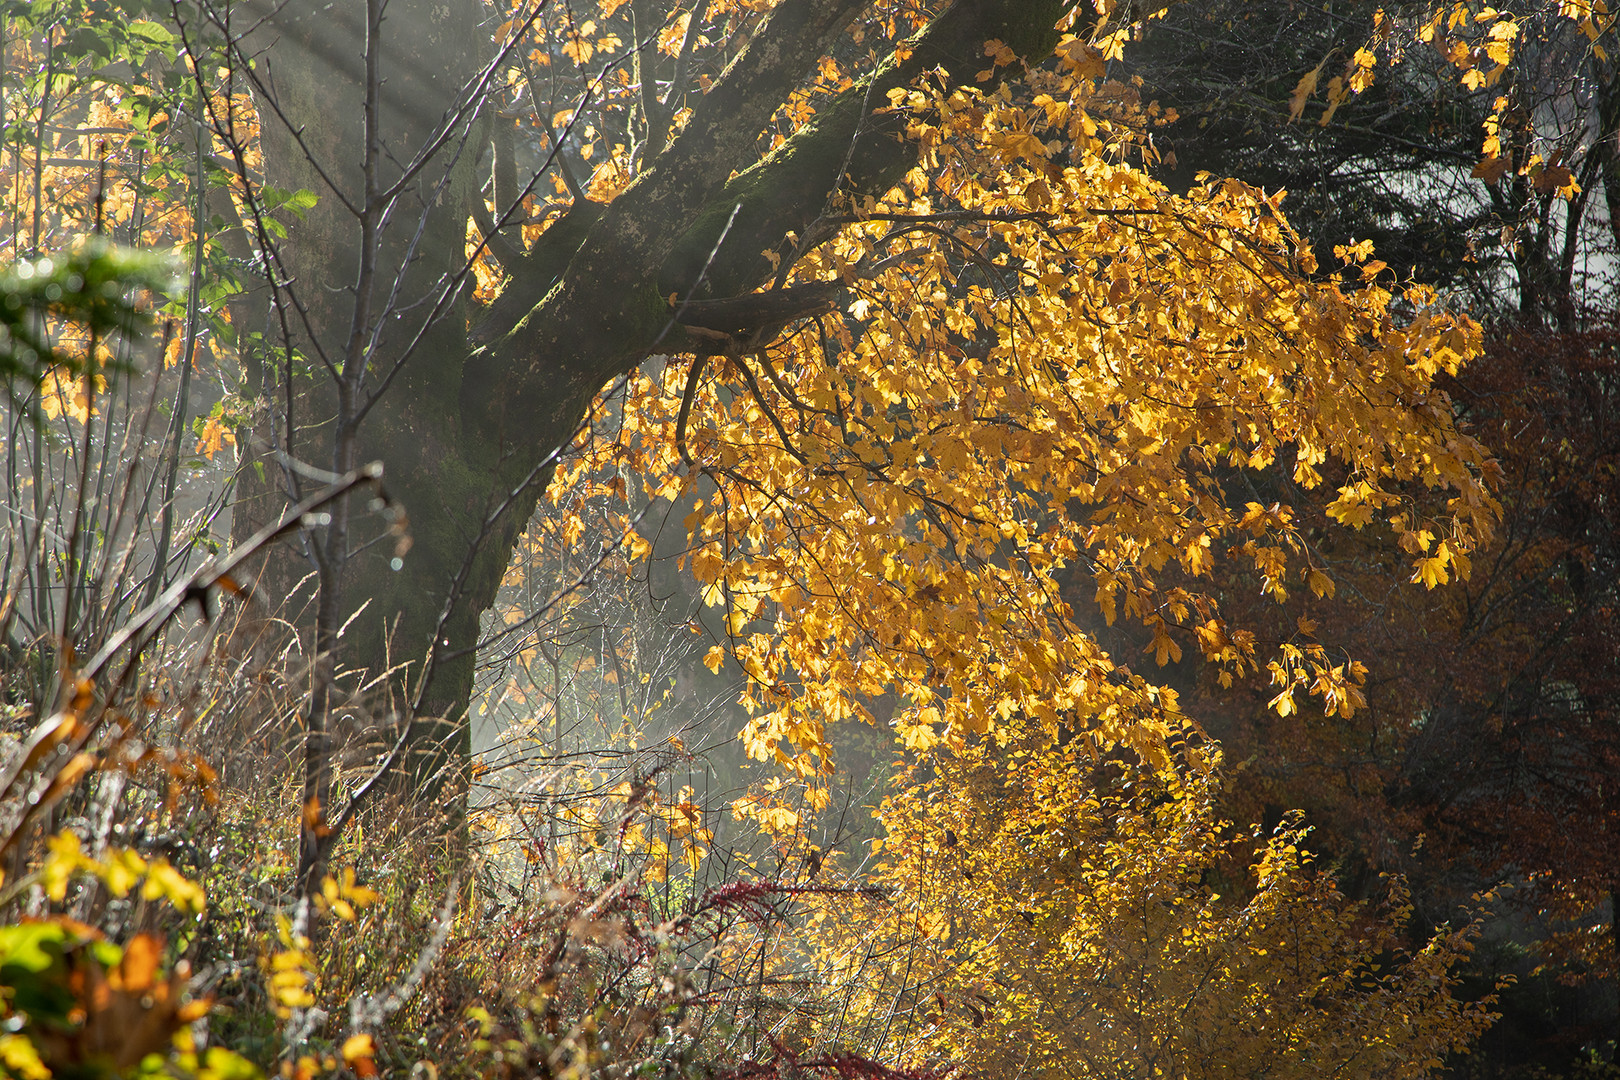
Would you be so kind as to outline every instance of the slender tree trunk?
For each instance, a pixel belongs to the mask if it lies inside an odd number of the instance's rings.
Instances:
[[[445,119],[465,101],[483,60],[482,6],[469,0],[390,0],[385,17],[378,2],[332,6],[310,0],[292,0],[247,44],[264,55],[257,69],[267,185],[284,191],[311,190],[318,198],[280,249],[283,288],[266,321],[257,397],[263,405],[239,495],[234,526],[239,536],[251,533],[324,472],[342,474],[361,461],[384,460],[386,484],[406,509],[417,547],[399,564],[383,518],[337,511],[331,524],[306,530],[267,559],[256,586],[265,611],[309,628],[304,650],[312,686],[304,713],[306,796],[325,800],[329,777],[327,715],[371,673],[414,659],[417,672],[433,634],[429,614],[413,598],[453,572],[454,539],[476,525],[477,499],[463,485],[443,486],[446,465],[461,460],[459,417],[443,404],[456,398],[458,372],[468,352],[463,303],[434,304],[465,261],[465,224],[476,194],[470,175],[478,154],[476,113]],[[315,602],[284,613],[269,610],[311,579],[316,586]],[[412,176],[404,177],[420,152],[438,138],[443,147]],[[347,703],[379,723],[387,720],[381,701]],[[341,669],[356,673],[341,687],[332,681]],[[306,871],[314,849],[306,836]]]

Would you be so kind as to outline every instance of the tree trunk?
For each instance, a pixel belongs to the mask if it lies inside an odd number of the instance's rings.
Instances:
[[[382,459],[387,488],[408,512],[412,545],[396,571],[391,545],[377,544],[350,559],[343,584],[345,614],[367,605],[341,646],[346,664],[376,672],[389,660],[410,665],[396,686],[420,697],[422,715],[443,718],[448,741],[421,735],[412,765],[418,789],[436,790],[447,766],[458,772],[471,752],[467,722],[480,614],[492,605],[516,541],[553,473],[552,454],[569,439],[602,386],[635,368],[651,351],[680,352],[685,339],[665,299],[671,293],[729,298],[768,283],[772,265],[759,253],[811,228],[836,192],[879,193],[899,180],[917,157],[899,138],[898,121],[872,112],[887,105],[886,91],[937,67],[966,84],[985,66],[983,43],[998,38],[1027,58],[1051,51],[1066,4],[1055,0],[959,0],[926,28],[903,63],[891,61],[829,104],[795,137],[755,165],[757,139],[770,117],[865,5],[858,0],[782,0],[697,106],[681,135],[608,207],[577,206],[512,267],[508,292],[478,321],[471,340],[455,310],[438,317],[357,427],[359,460]],[[279,9],[266,77],[288,122],[273,143],[265,120],[268,183],[318,191],[322,201],[297,228],[289,270],[304,311],[287,314],[329,350],[341,350],[353,322],[358,265],[356,220],[303,158],[305,147],[342,191],[365,187],[354,166],[364,136],[353,116],[365,95],[364,54],[351,27],[333,24],[333,9],[304,1]],[[408,161],[471,76],[479,7],[464,0],[390,2],[386,29],[388,150]],[[423,172],[404,224],[382,240],[381,266],[398,267],[419,206],[433,208],[426,237],[406,275],[402,301],[409,305],[458,265],[473,191],[454,170],[447,195],[429,199],[427,191],[446,168],[439,163]],[[327,395],[277,387],[267,397],[272,413],[291,400],[298,415],[276,433],[275,445],[308,462],[332,455],[334,406]],[[397,356],[425,319],[420,308],[390,316],[380,355]],[[303,572],[296,551],[265,576],[277,593]],[[264,455],[266,486],[275,490],[281,467]],[[390,365],[385,361],[368,376],[367,393],[377,390]],[[245,524],[266,515],[251,510],[238,519]]]

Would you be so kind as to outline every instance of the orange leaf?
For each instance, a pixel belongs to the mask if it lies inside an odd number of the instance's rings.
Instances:
[[[144,992],[154,984],[163,947],[156,937],[146,932],[135,936],[125,947],[124,955],[118,969],[119,988],[132,993]]]

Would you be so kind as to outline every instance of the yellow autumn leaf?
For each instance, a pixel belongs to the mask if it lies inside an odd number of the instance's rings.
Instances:
[[[1289,102],[1289,122],[1293,122],[1301,116],[1308,101],[1315,94],[1319,78],[1326,60],[1321,63],[1301,77],[1290,95]]]
[[[65,898],[67,885],[71,879],[87,862],[78,837],[70,831],[64,830],[47,840],[48,855],[40,871],[40,881],[48,896],[53,900],[60,902]]]
[[[110,851],[104,861],[101,876],[110,893],[117,897],[123,897],[146,875],[148,868],[144,859],[132,849],[115,849]]]
[[[352,1035],[345,1040],[341,1048],[341,1056],[345,1062],[351,1063],[361,1058],[375,1058],[376,1050],[371,1034],[361,1033]]]
[[[6,1074],[24,1080],[50,1080],[52,1073],[45,1065],[32,1041],[24,1035],[11,1033],[0,1034],[0,1065]]]
[[[1443,555],[1420,559],[1416,561],[1411,583],[1421,582],[1427,589],[1432,589],[1439,585],[1447,583],[1449,577],[1446,565],[1447,560]]]
[[[200,435],[196,450],[211,461],[224,445],[235,446],[235,434],[221,422],[221,418],[217,416],[209,416]]]
[[[1360,501],[1358,497],[1351,495],[1344,495],[1326,508],[1327,514],[1340,523],[1360,530],[1372,521],[1374,511],[1370,504]]]
[[[181,911],[195,915],[203,914],[206,904],[206,898],[202,889],[174,869],[166,859],[159,859],[148,865],[146,882],[141,892],[144,899],[166,899]]]
[[[42,380],[39,393],[40,409],[47,418],[66,417],[83,424],[93,415],[99,415],[100,409],[93,403],[92,396],[98,397],[107,391],[107,379],[99,374],[92,380],[86,376],[75,377],[67,369],[56,367],[47,372]]]

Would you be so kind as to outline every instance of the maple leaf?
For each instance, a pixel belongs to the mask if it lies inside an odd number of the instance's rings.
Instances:
[[[1446,566],[1448,560],[1442,554],[1417,561],[1411,581],[1415,583],[1421,582],[1426,588],[1431,589],[1448,581],[1449,577]]]

